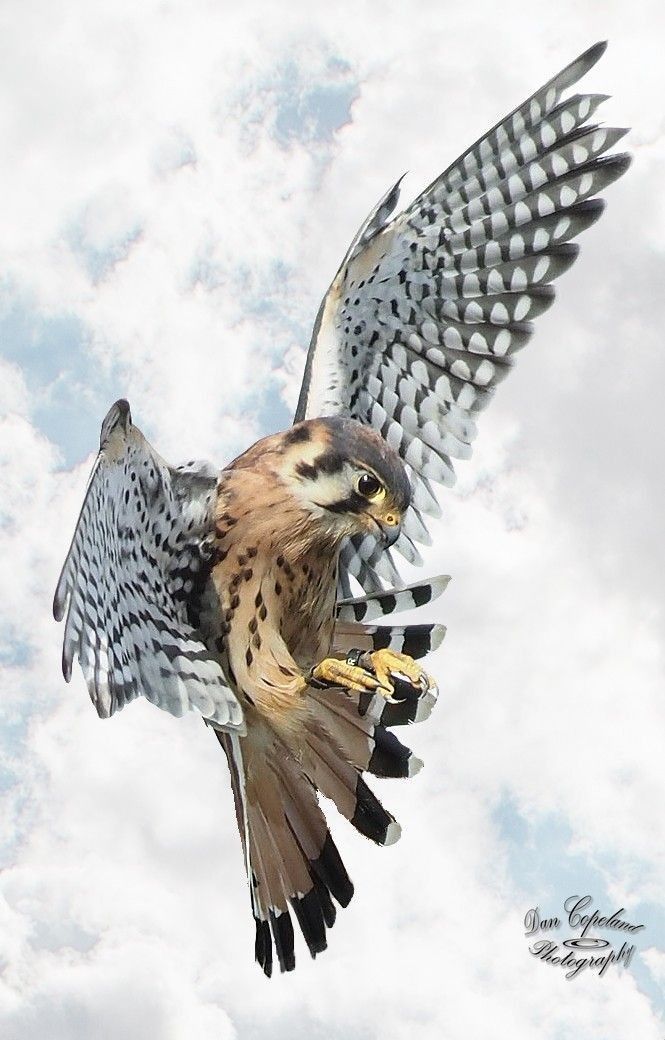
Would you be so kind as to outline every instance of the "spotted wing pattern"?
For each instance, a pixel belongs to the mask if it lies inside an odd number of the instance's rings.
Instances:
[[[54,616],[60,621],[67,611],[63,650],[63,674],[70,681],[74,656],[79,660],[92,699],[101,717],[108,717],[140,694],[177,717],[192,708],[218,726],[243,729],[242,708],[225,682],[220,664],[188,619],[187,600],[211,552],[209,515],[215,499],[217,477],[211,468],[187,466],[177,470],[166,465],[132,423],[127,402],[119,401],[111,408],[103,423],[99,452],[54,600]]]
[[[363,224],[321,305],[310,346],[296,420],[331,414],[349,415],[376,428],[404,459],[411,473],[415,497],[396,548],[412,563],[420,562],[416,543],[429,543],[422,514],[439,515],[439,506],[431,482],[450,487],[454,480],[452,459],[469,457],[475,430],[474,420],[512,364],[512,354],[526,344],[532,332],[531,320],[550,307],[554,296],[552,282],[571,266],[579,250],[572,240],[600,217],[604,202],[595,196],[625,171],[630,159],[624,154],[605,155],[626,131],[597,126],[593,116],[606,95],[578,94],[562,99],[562,94],[595,64],[607,45],[597,44],[563,70],[476,142],[399,215],[388,221],[399,197],[399,184],[388,192]],[[400,583],[394,562],[371,535],[348,544],[342,553],[342,595],[350,596],[349,574],[355,576],[368,592]]]

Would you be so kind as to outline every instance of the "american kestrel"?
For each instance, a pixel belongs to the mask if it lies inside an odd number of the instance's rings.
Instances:
[[[380,200],[358,232],[322,303],[315,325],[294,426],[255,444],[223,469],[195,462],[174,469],[157,454],[133,423],[127,401],[115,403],[102,424],[100,448],[54,600],[55,617],[66,617],[62,666],[67,680],[77,657],[99,716],[107,717],[140,694],[174,715],[198,711],[227,754],[256,927],[255,958],[270,976],[274,945],[281,971],[295,967],[292,908],[312,956],[324,950],[336,903],[346,907],[354,891],[318,802],[317,791],[328,797],[356,829],[380,845],[398,838],[400,827],[367,786],[363,774],[406,778],[422,765],[391,729],[427,717],[436,699],[436,685],[416,662],[442,640],[441,625],[374,625],[377,618],[429,602],[445,588],[446,577],[403,588],[390,547],[418,563],[417,543],[429,543],[424,517],[440,515],[435,486],[453,483],[452,458],[469,458],[475,419],[531,334],[531,320],[552,304],[553,280],[569,268],[579,251],[571,240],[597,220],[604,206],[596,194],[627,170],[626,154],[605,154],[626,132],[590,123],[603,95],[561,95],[597,62],[606,46],[599,43],[559,73],[466,151],[406,209],[391,219],[400,192],[397,184]]]

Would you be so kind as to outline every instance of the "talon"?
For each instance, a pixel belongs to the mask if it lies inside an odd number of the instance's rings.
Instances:
[[[367,655],[371,662],[371,666],[382,685],[390,685],[391,693],[394,692],[394,688],[392,678],[395,674],[402,675],[414,685],[419,686],[423,692],[437,688],[434,680],[414,659],[404,654],[399,653],[388,648],[384,648]]]
[[[333,658],[326,658],[312,669],[310,675],[313,680],[358,692],[370,691],[381,694],[389,703],[396,703],[394,683],[395,676],[402,676],[411,684],[420,688],[423,694],[429,691],[436,692],[436,685],[432,677],[428,675],[413,658],[389,649],[385,648],[374,652],[357,653],[350,660],[344,661]]]
[[[370,691],[380,693],[389,699],[394,691],[392,685],[384,684],[382,677],[377,674],[372,674],[363,668],[334,658],[327,658],[312,669],[310,675],[314,680],[336,686],[360,692]]]

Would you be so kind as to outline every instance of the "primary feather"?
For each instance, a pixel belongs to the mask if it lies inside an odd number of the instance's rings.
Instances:
[[[377,429],[410,467],[415,498],[396,548],[409,562],[419,562],[413,542],[425,542],[423,514],[436,514],[437,505],[430,481],[449,487],[454,481],[453,459],[469,458],[476,429],[474,420],[512,364],[512,354],[526,344],[533,331],[532,321],[554,302],[553,282],[573,263],[579,247],[571,241],[598,219],[604,204],[596,196],[625,171],[630,161],[626,154],[606,155],[626,131],[596,125],[592,118],[605,95],[576,94],[562,100],[563,94],[597,62],[607,46],[600,42],[580,56],[480,138],[402,212],[390,219],[399,199],[399,183],[388,191],[361,227],[321,305],[311,342],[295,420],[329,414],[350,416]],[[341,589],[348,595],[351,575],[370,593],[398,580],[396,569],[378,544],[367,537],[350,541],[342,552]]]
[[[112,407],[103,423],[99,452],[54,599],[54,616],[60,621],[67,611],[63,649],[63,674],[69,682],[74,656],[80,663],[92,701],[101,717],[108,717],[140,694],[176,716],[193,709],[216,724],[243,729],[242,707],[227,684],[220,663],[189,622],[186,605],[210,547],[210,512],[214,503],[217,479],[207,468],[187,466],[179,470],[168,467],[132,423],[128,403],[120,400]]]

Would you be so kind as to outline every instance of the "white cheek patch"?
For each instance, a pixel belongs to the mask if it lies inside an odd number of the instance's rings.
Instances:
[[[346,498],[353,493],[354,487],[347,466],[341,472],[333,474],[320,473],[314,483],[310,485],[310,492],[317,503],[326,506],[337,502]]]
[[[319,470],[316,475],[298,474],[296,467],[299,462],[316,468],[316,460],[322,455],[322,448],[320,444],[315,445],[301,445],[307,450],[299,451],[297,457],[289,464],[289,472],[282,474],[282,478],[292,494],[305,509],[314,515],[321,516],[326,507],[350,496],[354,490],[354,470],[346,463],[343,469],[334,473],[329,473]]]

